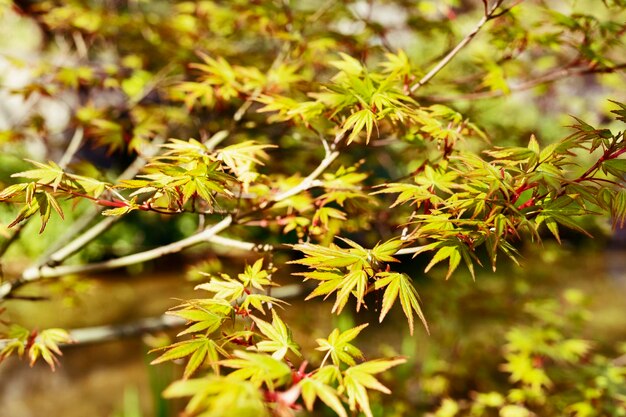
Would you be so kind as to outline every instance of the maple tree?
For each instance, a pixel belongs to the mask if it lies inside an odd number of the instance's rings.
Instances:
[[[401,267],[415,257],[427,259],[424,274],[442,263],[447,265],[446,280],[463,265],[474,278],[478,267],[488,265],[495,271],[499,255],[517,262],[520,241],[538,242],[550,235],[560,242],[564,228],[587,234],[583,220],[592,215],[609,216],[616,229],[626,222],[625,104],[611,101],[612,126],[602,128],[574,118],[568,137],[555,141],[528,134],[509,144],[499,126],[486,122],[472,109],[462,112],[462,101],[498,98],[565,79],[623,75],[624,2],[604,2],[601,15],[557,11],[550,2],[485,1],[460,5],[455,2],[369,2],[367,14],[359,11],[367,2],[235,1],[225,2],[119,2],[114,8],[92,1],[11,2],[4,11],[34,24],[42,34],[41,55],[29,82],[11,92],[28,100],[70,97],[69,121],[58,150],[51,140],[59,137],[36,112],[0,134],[3,148],[18,147],[24,162],[4,179],[0,200],[12,209],[2,253],[24,238],[21,234],[37,217],[42,235],[55,216],[67,221],[68,212],[79,211],[77,219],[37,262],[0,284],[0,301],[24,298],[22,288],[50,279],[126,267],[164,257],[203,243],[255,253],[239,275],[199,271],[198,298],[184,300],[167,313],[186,324],[177,342],[155,349],[154,365],[185,358],[183,376],[163,392],[167,398],[187,397],[187,415],[222,416],[225,409],[237,416],[287,415],[302,406],[310,411],[321,402],[341,417],[360,412],[372,417],[371,392],[392,393],[380,380],[385,372],[407,361],[404,357],[366,359],[354,341],[368,325],[332,330],[327,338],[317,339],[317,353],[301,349],[281,311],[291,308],[279,294],[273,274],[282,269],[303,282],[316,282],[306,299],[335,297],[330,313],[376,304],[380,323],[395,308],[404,312],[410,335],[415,332],[416,315],[428,333],[428,320],[414,278]],[[529,416],[533,394],[541,397],[552,382],[533,361],[535,352],[578,366],[590,345],[554,332],[521,337],[519,328],[509,331],[504,370],[524,389],[507,396],[485,393],[468,409],[472,417],[493,406],[503,416]],[[163,219],[195,219],[197,231],[174,241],[115,257],[65,262],[116,223],[141,212]],[[60,344],[72,342],[69,332],[61,329],[31,330],[9,322],[2,331],[0,358],[25,355],[55,366]],[[393,45],[393,26],[375,19],[376,7],[404,13],[402,32],[413,39],[438,38],[436,26],[453,30],[457,11],[474,24],[471,30],[437,52]],[[27,142],[35,137],[50,145],[45,158],[30,156]],[[66,40],[68,63],[58,62],[53,38]],[[488,51],[464,54],[481,35]],[[585,416],[585,401],[566,405],[576,415]],[[288,251],[291,261],[274,265],[274,252]],[[616,390],[601,394],[623,404],[624,396]],[[624,367],[614,366],[615,379],[623,380]],[[347,20],[359,28],[342,28]],[[90,159],[89,147],[100,153]]]

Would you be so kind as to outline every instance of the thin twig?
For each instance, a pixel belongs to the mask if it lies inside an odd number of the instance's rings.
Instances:
[[[316,169],[312,172],[296,186],[274,196],[274,199],[266,201],[260,205],[260,208],[264,208],[273,203],[279,202],[298,194],[303,191],[318,185],[317,179],[332,163],[339,155],[339,151],[332,151],[330,154],[326,155]]]
[[[502,4],[503,0],[497,0],[488,11],[483,16],[472,31],[461,40],[442,60],[414,85],[410,89],[410,93],[415,93],[420,88],[431,80],[435,76],[446,66],[447,66],[454,57],[468,44],[469,44],[487,22],[493,18],[493,15],[496,9]]]
[[[59,264],[104,232],[122,217],[111,217],[103,220],[84,233],[78,238],[73,241],[71,240],[79,233],[102,212],[102,208],[96,208],[91,209],[75,222],[72,228],[52,245],[53,249],[48,251],[36,262],[36,266]],[[165,142],[165,137],[159,136],[152,142],[152,146],[143,155],[139,155],[131,165],[118,177],[118,181],[133,178],[145,165],[149,157],[153,156],[158,151],[160,145]],[[206,144],[207,148],[211,150],[218,146],[222,141],[228,137],[229,131],[219,131],[210,138]],[[249,108],[254,98],[251,97],[236,111],[233,119],[235,123],[239,122],[243,115]],[[278,62],[278,58],[274,62]]]
[[[315,13],[307,18],[308,22],[314,23],[318,21],[334,4],[335,6],[335,0],[328,0],[320,6]]]
[[[0,301],[4,299],[16,289],[27,283],[37,281],[44,278],[51,278],[74,274],[102,271],[127,266],[152,260],[170,254],[179,252],[187,248],[204,242],[208,242],[231,225],[234,218],[230,215],[218,223],[194,235],[170,244],[142,252],[106,261],[83,265],[37,266],[29,268],[23,272],[21,277],[17,281],[0,283]],[[316,185],[316,178],[338,157],[339,152],[333,151],[323,159],[315,170],[297,185],[290,189],[278,194],[260,206],[261,210],[275,203],[288,198]],[[247,250],[251,246],[241,243]]]
[[[86,246],[90,242],[98,236],[107,230],[116,222],[121,218],[118,216],[110,216],[97,223],[87,231],[76,238],[68,242],[67,244],[48,256],[48,260],[46,262],[42,262],[41,265],[45,264],[50,265],[56,265],[61,263],[66,259]],[[100,209],[95,212],[100,214]]]
[[[73,136],[67,148],[59,161],[58,165],[63,169],[65,169],[81,145],[84,137],[84,131],[82,127],[78,127],[75,131]],[[29,218],[17,225],[14,229],[12,234],[0,244],[0,257],[2,257],[14,242],[17,241],[21,233],[30,220]]]
[[[210,238],[207,242],[217,245],[225,247],[232,248],[244,251],[265,252],[270,252],[275,248],[271,245],[267,244],[257,244],[250,242],[243,241],[217,235]]]
[[[252,93],[244,102],[234,114],[233,119],[234,124],[240,122],[243,117],[252,105],[259,97],[263,91],[263,87],[259,87],[252,92]],[[271,64],[269,68],[268,73],[273,70],[277,68],[284,60],[289,52],[291,46],[291,42],[286,42],[282,45],[281,49]]]
[[[422,250],[422,247],[406,247],[408,248],[403,248],[399,250],[394,254],[396,255],[401,255],[414,254]]]
[[[550,71],[540,76],[509,87],[509,91],[507,92],[500,90],[476,92],[455,96],[433,96],[423,97],[429,101],[438,102],[446,102],[485,99],[503,97],[510,93],[523,91],[531,89],[540,85],[548,84],[571,77],[592,74],[614,73],[622,69],[626,68],[626,62],[609,67],[600,68],[578,67],[566,67]]]
[[[334,161],[339,155],[339,153],[336,148],[337,143],[342,140],[345,135],[345,132],[341,132],[336,135],[332,145],[329,145],[327,141],[323,138],[321,138],[323,145],[324,143],[325,156],[315,170],[313,171],[296,186],[276,195],[270,200],[265,202],[260,205],[261,210],[269,205],[282,201],[310,188],[320,185],[316,180]]]
[[[136,264],[159,258],[166,255],[179,252],[185,249],[207,241],[210,238],[229,227],[232,222],[232,217],[228,216],[219,222],[205,229],[201,232],[170,244],[166,245],[146,251],[105,261],[81,265],[64,265],[55,267],[29,268],[22,275],[22,281],[28,282],[44,278],[60,277],[65,275],[90,272],[94,272],[113,269]],[[3,295],[0,291],[0,299]]]
[[[18,280],[11,282],[7,282],[0,284],[0,300],[4,299],[16,289],[27,283],[37,281],[44,278],[50,278],[59,277],[71,274],[75,274],[108,270],[123,267],[152,260],[170,254],[179,252],[187,248],[206,241],[232,224],[232,216],[227,216],[223,220],[199,233],[173,243],[149,250],[122,257],[100,262],[82,265],[62,265],[53,267],[47,266],[39,267],[31,267],[24,271]]]
[[[123,217],[118,216],[105,218],[74,240],[73,238],[81,231],[96,217],[102,212],[102,208],[94,208],[81,217],[66,234],[53,245],[54,249],[46,254],[34,265],[38,267],[45,265],[49,265],[53,266],[62,262],[70,256],[80,250],[87,244],[106,231],[115,223]],[[157,137],[152,143],[151,147],[141,155],[137,157],[133,163],[118,177],[118,181],[129,179],[133,178],[145,165],[150,157],[156,154],[161,144],[165,142],[164,137]],[[228,131],[219,131],[210,138],[206,144],[207,148],[211,150],[218,146],[228,135]]]
[[[71,161],[74,156],[79,149],[83,141],[84,135],[84,131],[83,127],[78,126],[76,129],[71,139],[69,144],[61,158],[58,164],[60,168],[64,170]]]

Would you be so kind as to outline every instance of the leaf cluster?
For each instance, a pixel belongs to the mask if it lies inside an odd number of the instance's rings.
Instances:
[[[380,316],[380,322],[384,319],[398,297],[408,321],[410,332],[413,333],[413,314],[416,313],[426,328],[428,327],[420,306],[417,292],[411,280],[406,274],[393,272],[389,272],[385,265],[399,261],[392,256],[400,249],[403,243],[400,239],[394,239],[378,244],[373,249],[366,249],[349,239],[341,238],[350,247],[345,249],[333,244],[328,247],[311,244],[295,244],[294,249],[303,253],[305,258],[291,262],[309,267],[313,271],[297,273],[306,280],[314,280],[319,281],[317,288],[306,298],[310,299],[319,296],[327,296],[336,293],[336,300],[331,312],[340,314],[352,294],[355,298],[357,303],[356,307],[357,311],[364,302],[365,295],[373,291],[385,288]]]
[[[368,324],[342,332],[336,329],[325,339],[318,339],[319,351],[326,352],[323,360],[317,368],[307,371],[308,362],[304,360],[298,368],[294,368],[293,359],[302,357],[299,346],[295,343],[290,329],[280,317],[275,308],[271,308],[272,322],[266,321],[254,314],[265,314],[264,306],[276,306],[281,300],[252,291],[263,291],[273,283],[270,279],[271,271],[262,268],[263,259],[259,259],[235,279],[223,274],[219,277],[211,276],[210,281],[196,287],[214,294],[211,298],[190,300],[169,313],[188,320],[188,327],[178,335],[192,334],[193,338],[163,347],[164,353],[151,363],[156,364],[188,357],[183,379],[172,384],[163,394],[168,398],[191,397],[186,409],[190,415],[221,414],[221,408],[230,401],[237,401],[236,409],[243,414],[265,415],[283,409],[293,408],[300,399],[311,411],[317,398],[340,416],[347,417],[343,401],[354,411],[361,410],[368,416],[372,416],[368,390],[390,393],[374,376],[404,362],[402,358],[388,360],[382,359],[365,361],[361,352],[352,342]],[[189,378],[206,365],[212,366],[212,373],[204,377],[193,379]],[[234,319],[234,327],[223,327],[224,321]],[[329,357],[333,364],[326,364]]]

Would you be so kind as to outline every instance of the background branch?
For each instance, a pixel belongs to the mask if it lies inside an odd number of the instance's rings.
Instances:
[[[22,274],[21,281],[28,282],[44,278],[58,277],[71,274],[91,272],[103,271],[145,262],[170,254],[179,252],[189,247],[208,241],[208,239],[227,228],[232,222],[232,216],[227,216],[222,220],[198,233],[170,244],[146,251],[105,261],[82,265],[63,265],[54,267],[44,266],[40,268],[29,268]],[[0,299],[3,295],[0,289]]]
[[[508,92],[499,90],[476,92],[454,96],[425,96],[424,99],[435,102],[448,102],[464,100],[471,100],[495,98],[502,97],[514,92],[525,91],[544,84],[548,84],[571,77],[593,74],[603,74],[617,72],[626,68],[626,62],[609,67],[598,68],[596,67],[566,67],[551,71],[536,78],[524,81],[518,84],[510,86]]]
[[[132,322],[114,325],[97,326],[74,329],[69,331],[70,337],[74,342],[63,346],[72,346],[99,343],[116,340],[123,338],[132,337],[147,333],[162,331],[181,327],[186,324],[186,320],[170,315],[164,314],[159,316],[140,319]],[[281,299],[290,299],[299,296],[304,291],[305,286],[297,284],[283,286],[272,289],[272,296]]]
[[[265,202],[260,205],[261,208],[264,208],[271,204],[279,202],[289,198],[317,185],[316,180],[332,163],[339,155],[339,151],[332,151],[331,153],[327,154],[315,170],[313,171],[296,186],[276,195],[273,199]]]
[[[467,35],[433,68],[415,84],[410,89],[410,93],[415,93],[420,88],[431,80],[435,76],[446,66],[450,63],[453,58],[466,46],[471,42],[473,38],[477,35],[485,24],[494,17],[494,13],[498,7],[502,4],[503,0],[498,0],[488,9],[486,0],[485,1],[485,10],[488,10],[470,33]]]
[[[84,135],[84,131],[83,127],[77,127],[69,144],[61,158],[58,164],[60,168],[65,169],[79,149],[83,141]]]

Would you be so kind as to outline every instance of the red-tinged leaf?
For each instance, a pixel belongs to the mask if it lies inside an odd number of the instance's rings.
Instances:
[[[30,217],[36,213],[39,209],[39,205],[37,200],[33,200],[30,204],[23,205],[15,219],[6,227],[10,228],[16,225],[22,221]]]
[[[48,202],[51,206],[64,221],[64,215],[63,211],[58,202],[54,197],[52,194],[46,192],[45,194],[47,198]]]
[[[33,183],[18,183],[7,187],[0,192],[0,202],[14,197],[20,195],[26,191],[26,189]],[[27,197],[26,202],[31,201]]]

